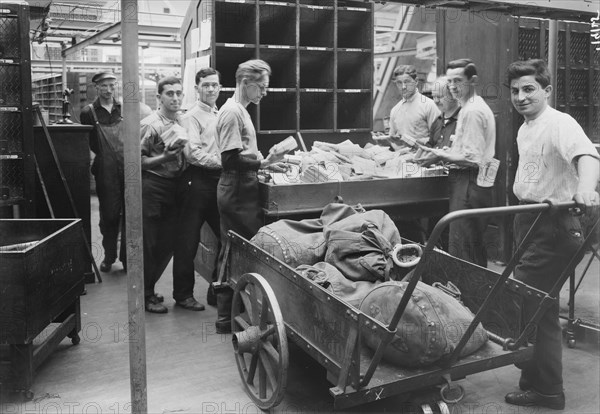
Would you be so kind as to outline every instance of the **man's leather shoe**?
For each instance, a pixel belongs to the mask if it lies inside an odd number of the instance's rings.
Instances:
[[[202,311],[205,309],[204,305],[200,303],[194,298],[190,297],[182,301],[176,301],[176,305],[185,309],[195,311]]]
[[[510,404],[521,406],[533,406],[544,407],[556,410],[562,410],[565,406],[565,396],[563,392],[558,394],[548,395],[541,394],[533,390],[530,390],[522,392],[514,392],[510,393],[505,396],[505,401]]]
[[[156,301],[160,302],[158,303],[163,303],[164,301],[164,296],[158,293],[154,293],[153,296],[154,297],[156,298]]]
[[[100,271],[105,273],[110,272],[113,264],[106,261],[102,261],[99,268]]]
[[[163,314],[168,312],[168,309],[157,299],[155,295],[149,297],[147,297],[145,301],[145,309],[147,312]]]

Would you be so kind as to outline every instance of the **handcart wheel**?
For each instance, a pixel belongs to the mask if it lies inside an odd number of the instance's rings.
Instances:
[[[279,404],[283,398],[287,382],[288,360],[288,344],[281,311],[274,293],[267,281],[257,273],[248,273],[243,275],[235,285],[232,308],[233,345],[238,369],[248,394],[257,406],[263,410],[267,410]]]
[[[74,345],[78,345],[79,344],[81,340],[80,336],[76,333],[74,335],[70,336],[72,344]]]
[[[448,405],[443,401],[437,401],[437,403],[439,410],[441,414],[450,414],[450,411]]]
[[[449,383],[442,386],[440,390],[440,395],[443,402],[448,403],[457,403],[463,399],[465,394],[464,390],[462,386],[458,384],[451,384]]]
[[[422,404],[421,406],[421,410],[422,414],[433,414],[433,411],[430,405],[428,404]]]

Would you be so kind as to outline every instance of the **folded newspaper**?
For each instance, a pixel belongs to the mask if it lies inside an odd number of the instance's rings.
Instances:
[[[174,149],[185,146],[189,139],[187,132],[183,127],[177,124],[175,124],[160,135],[162,139],[166,147],[170,149]]]

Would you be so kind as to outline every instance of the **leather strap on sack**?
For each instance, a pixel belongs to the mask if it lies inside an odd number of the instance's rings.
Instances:
[[[438,289],[461,302],[461,292],[457,286],[455,285],[450,281],[448,281],[446,285],[441,284],[443,283],[438,282],[434,282],[431,286]]]

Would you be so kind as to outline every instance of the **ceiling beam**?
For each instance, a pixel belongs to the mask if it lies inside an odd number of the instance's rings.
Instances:
[[[76,53],[89,46],[91,46],[121,31],[121,22],[117,22],[109,27],[82,41],[74,45],[63,50],[61,54],[63,58],[65,58],[72,54]]]
[[[374,53],[374,57],[375,59],[380,58],[399,57],[408,56],[412,56],[416,55],[418,49],[414,48],[407,48],[409,49],[405,49],[389,51],[384,52]]]

